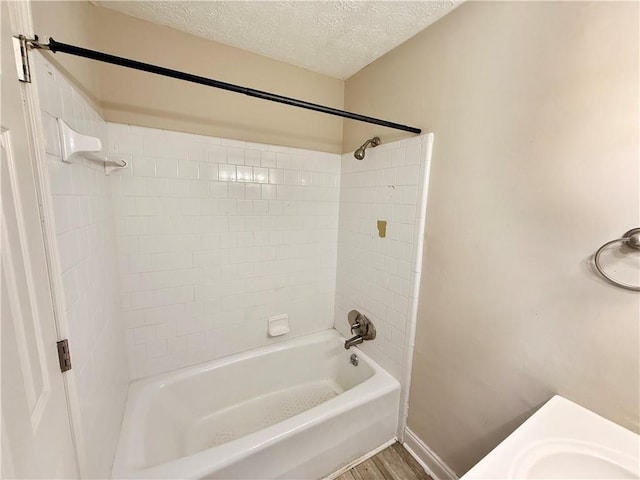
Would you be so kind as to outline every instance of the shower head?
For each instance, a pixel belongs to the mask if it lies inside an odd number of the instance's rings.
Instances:
[[[364,159],[365,155],[365,151],[368,146],[371,145],[371,147],[375,147],[379,145],[380,143],[380,138],[376,136],[376,137],[369,139],[360,147],[354,152],[354,157],[359,160],[360,160]]]

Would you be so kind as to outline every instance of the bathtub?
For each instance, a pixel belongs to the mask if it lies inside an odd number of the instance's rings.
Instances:
[[[396,434],[400,387],[396,380],[357,348],[343,349],[344,338],[334,330],[328,330],[131,383],[113,470],[113,478],[232,479],[320,479],[393,438]],[[350,356],[355,353],[358,357],[358,366],[351,365]]]

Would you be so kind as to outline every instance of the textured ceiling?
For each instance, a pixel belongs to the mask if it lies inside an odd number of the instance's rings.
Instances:
[[[92,1],[96,5],[108,8],[158,24],[249,51],[340,79],[347,78],[437,20],[460,4],[462,0],[393,1],[360,0],[306,1],[112,1]]]

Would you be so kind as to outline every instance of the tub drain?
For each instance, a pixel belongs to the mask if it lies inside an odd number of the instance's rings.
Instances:
[[[350,359],[350,363],[354,366],[358,366],[359,360],[356,354],[354,353],[355,354],[351,354]]]

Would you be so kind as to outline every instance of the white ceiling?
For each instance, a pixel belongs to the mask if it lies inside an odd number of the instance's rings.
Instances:
[[[92,3],[152,22],[252,52],[340,79],[347,78],[437,20],[460,4],[462,0],[384,1],[370,0],[286,1],[168,1],[164,0],[128,1],[92,1]]]

